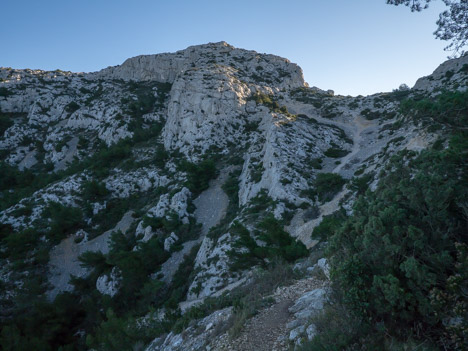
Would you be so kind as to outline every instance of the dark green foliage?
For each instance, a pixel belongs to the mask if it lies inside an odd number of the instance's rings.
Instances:
[[[414,119],[423,123],[423,125],[441,124],[451,128],[464,128],[468,123],[468,91],[461,92],[456,91],[454,92],[444,92],[440,94],[435,98],[423,98],[418,100],[410,99],[403,101],[401,105],[401,112],[406,115],[410,115]]]
[[[343,186],[346,182],[346,180],[342,178],[339,174],[331,173],[318,173],[315,180],[314,185],[314,191],[318,197],[319,201],[326,202],[332,200],[335,195],[341,190]]]
[[[333,158],[341,158],[345,156],[349,153],[349,151],[342,149],[334,147],[330,147],[332,148],[327,149],[324,153],[325,156]]]
[[[101,83],[99,83],[97,89],[93,91],[86,90],[89,91],[90,95],[86,100],[85,103],[86,106],[88,106],[92,103],[91,102],[99,98],[103,95],[104,92],[103,87]]]
[[[78,327],[83,319],[83,315],[79,306],[79,300],[77,297],[67,293],[59,295],[53,303],[47,303],[43,297],[36,296],[32,293],[39,293],[31,286],[29,286],[30,294],[16,297],[17,303],[17,310],[15,314],[15,318],[2,325],[0,340],[0,345],[3,350],[7,351],[26,350],[40,350],[49,351],[61,349],[64,350],[75,350],[80,349],[80,345],[79,338],[76,334]]]
[[[152,158],[152,163],[158,167],[163,168],[168,160],[169,160],[169,154],[165,148],[163,144],[158,144],[156,148],[156,150],[153,160]]]
[[[84,225],[83,218],[83,214],[80,208],[72,207],[68,207],[52,201],[43,213],[43,216],[51,218],[50,226],[50,230],[47,234],[48,238],[53,241],[51,242],[57,243],[68,235],[80,228]]]
[[[142,82],[130,81],[128,85],[129,92],[135,95],[137,100],[129,99],[126,100],[128,112],[134,119],[135,122],[140,119],[145,114],[152,112],[156,109],[163,107],[172,86],[170,83],[146,82]],[[157,96],[155,96],[154,87],[157,91]]]
[[[278,103],[274,101],[273,97],[272,95],[268,95],[261,93],[256,93],[249,98],[254,101],[258,104],[264,105],[272,109],[276,109],[280,107]]]
[[[269,196],[266,189],[261,189],[257,195],[258,196],[256,196],[250,200],[250,207],[248,208],[248,212],[252,214],[257,215],[262,212],[266,210],[276,204],[276,202],[270,197]]]
[[[131,145],[125,141],[121,141],[109,147],[105,146],[92,156],[90,162],[90,168],[95,171],[98,175],[102,175],[102,171],[106,170],[105,174],[109,169],[114,167],[124,159],[131,156]]]
[[[241,170],[237,170],[230,173],[229,176],[222,188],[228,196],[229,197],[231,202],[233,202],[237,207],[238,203],[239,182],[239,178]]]
[[[396,89],[391,92],[392,93],[387,93],[382,95],[382,98],[391,101],[395,101],[399,102],[407,98],[411,93],[411,89]]]
[[[73,101],[69,103],[65,108],[66,111],[71,114],[80,108],[80,105],[78,104],[74,101]]]
[[[8,113],[2,113],[0,110],[0,137],[3,136],[4,132],[10,127],[14,124],[13,118],[15,115],[16,114]]]
[[[278,258],[289,262],[293,262],[298,259],[307,255],[308,251],[302,243],[292,238],[283,228],[282,223],[274,218],[273,215],[269,215],[258,224],[256,236],[266,244],[265,246],[259,246],[253,238],[250,232],[241,224],[237,222],[232,225],[229,231],[233,235],[238,237],[235,246],[237,248],[229,252],[229,256],[234,260],[231,266],[232,270],[246,269],[251,267],[256,264],[264,264],[267,257],[270,260],[274,258]]]
[[[261,181],[263,174],[265,170],[263,164],[263,162],[258,162],[257,164],[252,167],[250,175],[252,182],[257,183]]]
[[[19,171],[18,168],[12,166],[4,162],[0,162],[0,167],[2,171],[0,173],[0,191],[3,191],[12,189],[17,190],[31,185],[35,179],[34,175],[31,171],[27,170],[23,171]]]
[[[82,184],[81,189],[83,198],[87,200],[88,201],[94,202],[98,201],[104,197],[108,195],[108,191],[104,184],[99,182],[95,180],[90,180],[92,181],[87,181]]]
[[[280,257],[288,262],[293,262],[298,259],[307,255],[308,251],[302,243],[292,238],[283,228],[282,223],[275,219],[273,215],[269,215],[259,224],[258,228],[260,232],[259,238],[266,242],[268,254],[271,257]]]
[[[31,228],[25,230],[20,232],[14,232],[12,228],[6,225],[2,225],[2,233],[1,244],[6,246],[6,251],[0,253],[0,257],[4,258],[8,257],[14,261],[23,259],[37,247],[41,235],[42,234]]]
[[[109,264],[107,264],[106,260],[106,256],[99,251],[95,252],[91,251],[87,251],[85,252],[79,256],[80,265],[83,267],[90,268],[94,268],[97,274],[98,275],[99,275],[105,271],[109,270]]]
[[[330,253],[332,257],[332,277],[344,293],[347,304],[357,315],[374,325],[378,322],[385,332],[397,337],[406,338],[413,332],[457,349],[466,342],[467,302],[463,292],[467,288],[468,272],[466,256],[468,240],[467,233],[468,224],[465,207],[468,196],[468,135],[460,132],[451,139],[449,148],[444,150],[425,150],[415,159],[407,158],[413,154],[405,152],[394,158],[383,175],[375,192],[367,192],[356,201],[353,214],[330,239]],[[449,318],[460,318],[460,324],[452,326],[442,323]]]
[[[235,245],[235,249],[229,252],[229,256],[235,261],[231,266],[231,270],[240,270],[249,268],[257,264],[262,263],[264,258],[266,257],[264,253],[256,243],[252,237],[250,233],[241,223],[235,222],[229,230],[230,234],[239,237]],[[247,252],[242,252],[239,250],[245,248]]]
[[[169,330],[167,323],[163,322],[159,322],[156,318],[148,318],[144,327],[141,326],[138,319],[132,316],[118,316],[110,307],[106,312],[104,319],[96,329],[94,335],[88,335],[86,339],[86,345],[90,348],[97,350],[109,351],[120,350],[134,350],[136,346],[142,343],[148,343],[153,340],[155,336],[160,335]]]
[[[324,216],[320,224],[313,229],[312,236],[314,239],[321,240],[329,240],[330,236],[334,234],[337,229],[340,228],[346,219],[346,211],[341,209],[327,216]]]
[[[173,231],[178,236],[180,241],[183,242],[195,239],[199,237],[201,225],[196,223],[193,219],[190,219],[189,223],[187,224],[182,223],[177,214],[172,212],[173,213],[169,213],[169,218],[164,217],[162,218],[158,218],[150,217],[146,216],[143,218],[145,226],[151,226],[153,230],[157,230],[164,234],[165,236],[169,236]]]
[[[90,235],[89,239],[101,234],[108,230],[112,229],[120,220],[123,216],[130,208],[131,204],[137,199],[131,197],[129,198],[111,198],[106,201],[106,207],[98,212],[97,214],[92,216],[93,222],[97,224],[97,227],[87,228]],[[92,212],[92,208],[89,206],[89,202],[85,205],[86,213],[90,216]]]
[[[184,300],[188,292],[188,290],[193,280],[194,268],[194,264],[200,245],[197,245],[193,247],[188,255],[185,255],[184,260],[180,265],[178,269],[174,275],[171,284],[171,291],[170,296],[165,304],[169,307],[176,308],[178,307],[178,303]]]
[[[321,158],[314,158],[306,161],[311,168],[316,169],[322,169],[322,165],[323,161]]]
[[[259,126],[260,122],[257,122],[253,121],[255,122],[250,122],[245,124],[244,129],[245,132],[253,132],[257,131]]]
[[[362,338],[372,329],[368,325],[362,322],[362,320],[351,314],[341,302],[334,297],[332,304],[326,305],[324,309],[317,315],[312,318],[312,323],[316,326],[317,335],[311,341],[307,341],[298,348],[298,351],[338,351],[347,350],[350,345],[365,345],[365,350],[388,350],[383,347],[382,338],[378,337],[376,338],[380,343],[372,343]]]
[[[312,104],[316,108],[321,108],[323,104],[325,99],[330,96],[329,94],[305,87],[301,87],[291,91],[291,96],[296,100],[308,104]]]
[[[453,70],[450,70],[446,71],[444,75],[445,79],[450,80],[451,78],[455,73]]]
[[[365,118],[369,120],[373,120],[378,118],[381,117],[382,113],[378,111],[373,111],[368,108],[367,108],[363,110],[362,109],[361,113]]]
[[[181,171],[187,172],[187,180],[186,185],[189,190],[196,195],[200,193],[209,187],[209,181],[217,176],[216,163],[211,159],[206,159],[197,164],[186,161],[182,161],[179,167]]]
[[[364,175],[360,177],[356,177],[352,178],[351,182],[349,186],[349,187],[359,195],[365,193],[368,188],[369,184],[374,178],[374,174],[371,172],[372,173],[367,173]]]
[[[13,94],[9,91],[10,90],[4,87],[0,87],[0,97],[7,97],[11,95]]]
[[[137,296],[148,280],[150,274],[157,270],[160,265],[166,261],[169,255],[164,249],[162,242],[155,237],[144,243],[140,243],[138,252],[133,250],[134,244],[134,238],[127,237],[120,232],[112,233],[111,240],[111,249],[107,258],[107,263],[111,265],[119,268],[122,277],[121,286],[118,294],[119,308],[128,310],[135,306],[138,301]],[[147,308],[148,306],[141,306],[141,308]]]

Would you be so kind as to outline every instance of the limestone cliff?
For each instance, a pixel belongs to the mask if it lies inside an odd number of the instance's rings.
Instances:
[[[433,143],[440,133],[405,118],[399,108],[401,100],[414,96],[432,96],[445,87],[467,90],[468,56],[443,63],[432,75],[419,79],[414,88],[364,97],[336,96],[332,92],[310,87],[304,81],[301,68],[284,58],[236,48],[224,42],[189,47],[175,53],[140,56],[128,59],[121,65],[90,73],[53,72],[0,68],[0,153],[3,178],[0,217],[2,227],[14,234],[35,236],[11,256],[1,256],[0,278],[5,289],[0,292],[5,316],[12,310],[9,302],[34,273],[45,276],[50,284],[46,293],[50,301],[62,291],[74,291],[81,285],[69,283],[72,275],[94,286],[96,292],[116,301],[131,289],[126,286],[129,274],[114,252],[126,240],[126,254],[145,260],[144,291],[153,291],[151,304],[157,307],[159,317],[179,307],[184,312],[211,297],[217,297],[251,282],[254,267],[273,258],[264,252],[281,249],[271,242],[264,228],[271,222],[292,236],[290,246],[298,250],[296,240],[311,250],[317,243],[311,233],[323,218],[342,208],[349,213],[358,192],[357,184],[373,190],[379,180],[379,174],[391,156],[401,150],[420,151]],[[169,337],[155,340],[148,350],[170,350],[187,349],[179,334],[170,333]],[[83,266],[78,256],[90,251],[104,256],[99,267]],[[218,320],[225,320],[231,310],[223,309],[202,320],[207,332]],[[296,325],[295,340],[306,332],[305,318]],[[190,341],[202,345],[210,343],[204,336]],[[252,245],[262,254],[253,258],[248,255]],[[322,286],[314,281],[313,285],[323,298]],[[11,245],[2,241],[2,251],[9,250]],[[183,277],[184,267],[190,267],[188,276]],[[301,295],[288,292],[298,300]]]

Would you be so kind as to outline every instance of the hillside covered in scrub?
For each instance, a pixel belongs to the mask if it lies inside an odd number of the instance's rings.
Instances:
[[[300,67],[284,58],[235,48],[224,42],[189,47],[178,52],[129,58],[121,65],[90,73],[0,68],[0,345],[3,350],[396,350],[461,350],[467,345],[468,325],[468,55],[447,61],[411,89],[403,85],[391,92],[362,97],[341,96],[306,84]]]

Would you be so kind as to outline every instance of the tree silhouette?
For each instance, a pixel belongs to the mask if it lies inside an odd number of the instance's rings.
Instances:
[[[468,44],[468,0],[442,0],[448,9],[441,13],[437,22],[438,27],[434,34],[438,39],[450,41],[449,45],[445,47],[445,51],[451,51],[452,53],[451,57],[456,57],[465,53],[464,47]],[[413,11],[421,11],[427,8],[432,0],[387,0],[387,4],[391,4],[397,6],[401,5],[408,6]]]

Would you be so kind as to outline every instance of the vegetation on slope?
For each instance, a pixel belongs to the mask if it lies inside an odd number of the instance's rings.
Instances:
[[[344,305],[349,313],[336,313],[336,306],[329,309],[322,317],[331,319],[330,325],[340,329],[340,338],[333,337],[338,332],[333,327],[326,329],[307,346],[310,350],[341,349],[359,344],[386,349],[394,349],[422,344],[424,349],[462,349],[468,341],[468,303],[466,297],[468,277],[468,215],[467,211],[468,185],[468,134],[465,128],[458,128],[467,119],[466,99],[459,98],[463,93],[445,93],[434,101],[405,101],[402,109],[418,120],[422,116],[453,132],[449,140],[436,142],[433,148],[418,153],[403,151],[394,157],[381,174],[379,185],[374,192],[368,191],[359,197],[354,206],[353,213],[340,227],[330,222],[329,249],[332,265],[332,279]],[[362,328],[350,328],[350,323],[356,324],[356,319]]]

